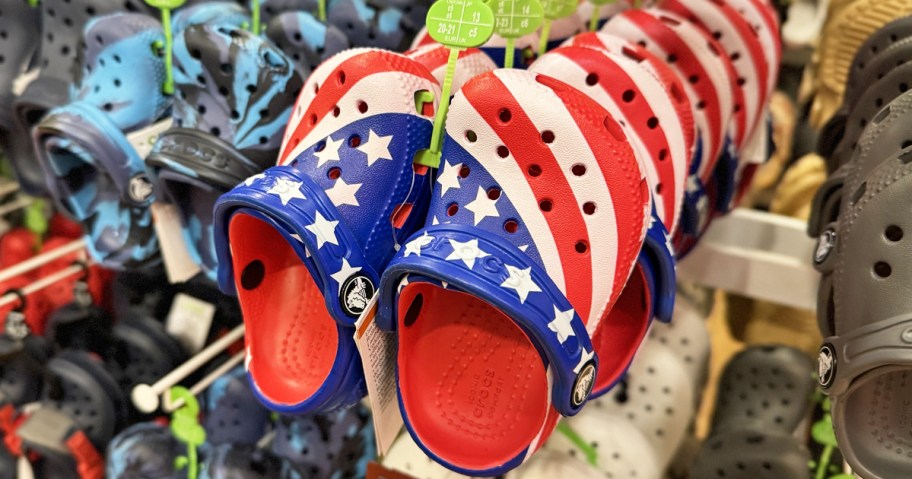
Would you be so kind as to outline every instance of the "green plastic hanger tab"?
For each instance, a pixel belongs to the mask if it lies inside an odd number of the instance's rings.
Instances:
[[[544,10],[539,0],[488,0],[488,6],[492,9],[495,19],[495,33],[506,39],[504,68],[514,68],[515,39],[531,33],[538,29],[544,19]]]
[[[172,58],[173,44],[173,35],[171,29],[171,11],[183,5],[186,0],[145,0],[146,4],[151,6],[160,10],[165,40],[164,57],[165,62],[166,78],[163,87],[163,92],[168,95],[173,95],[174,91],[173,66]]]
[[[541,4],[544,10],[544,21],[542,27],[541,36],[539,46],[539,56],[544,55],[547,51],[547,46],[549,39],[552,22],[569,16],[575,13],[578,5],[578,0],[541,0]]]
[[[261,17],[260,0],[251,0],[251,6],[250,6],[252,17],[251,28],[251,32],[255,35],[259,35],[261,30],[261,26],[260,15]]]
[[[450,52],[439,104],[435,118],[430,148],[419,152],[413,162],[436,169],[439,167],[445,124],[459,53],[465,49],[478,47],[486,43],[494,33],[495,17],[490,7],[482,0],[437,0],[429,10],[427,16],[428,33],[437,42],[449,48]]]
[[[325,23],[327,21],[327,17],[326,0],[318,0],[318,18],[320,21]]]
[[[602,6],[610,4],[616,3],[617,0],[589,0],[587,1],[594,6],[593,11],[589,20],[589,31],[594,32],[598,29],[599,14]]]
[[[33,8],[36,8],[39,4],[39,0],[28,0],[28,4]]]
[[[172,413],[170,428],[173,435],[177,440],[185,444],[188,452],[187,456],[181,456],[175,459],[175,470],[187,469],[188,479],[197,479],[199,467],[197,449],[206,442],[206,432],[199,422],[200,406],[195,396],[186,388],[179,386],[175,386],[168,391],[172,402],[183,401],[183,405]]]
[[[560,421],[557,426],[557,431],[569,439],[584,455],[588,463],[593,466],[598,466],[597,462],[598,456],[597,451],[564,421]]]

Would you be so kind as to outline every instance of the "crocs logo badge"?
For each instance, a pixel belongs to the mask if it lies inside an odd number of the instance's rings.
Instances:
[[[139,174],[130,179],[128,192],[131,199],[135,202],[140,203],[144,203],[149,200],[153,193],[153,186],[148,177],[144,174]]]
[[[366,276],[362,275],[351,276],[343,285],[340,298],[340,303],[344,311],[351,317],[359,317],[367,307],[375,292],[375,287],[371,280]]]
[[[573,389],[571,401],[573,407],[576,408],[582,406],[590,395],[594,385],[595,375],[596,370],[594,362],[590,361],[584,365],[578,375],[575,383]]]
[[[828,229],[819,236],[814,255],[814,262],[819,265],[823,263],[829,256],[835,246],[836,238],[836,232],[832,229]]]
[[[205,163],[212,163],[218,167],[224,167],[228,165],[228,159],[225,155],[214,148],[203,144],[199,144],[188,138],[184,137],[176,139],[165,136],[160,143],[159,151],[179,157],[187,157],[200,160]]]
[[[832,385],[836,366],[836,358],[833,348],[830,344],[826,344],[821,347],[818,357],[818,380],[821,387],[826,388]]]

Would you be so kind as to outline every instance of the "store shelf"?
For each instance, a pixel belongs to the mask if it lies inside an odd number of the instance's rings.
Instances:
[[[699,246],[678,264],[678,274],[680,279],[753,298],[815,311],[817,287],[819,275],[813,268],[811,260],[815,242],[805,234],[806,224],[802,221],[787,217],[753,210],[737,209],[725,217],[715,221],[701,240]]]

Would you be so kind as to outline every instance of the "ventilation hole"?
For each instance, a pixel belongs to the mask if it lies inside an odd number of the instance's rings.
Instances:
[[[419,293],[416,295],[405,314],[403,321],[404,327],[411,327],[417,320],[421,312],[423,305],[423,295]]]
[[[539,202],[539,206],[542,211],[546,212],[550,212],[553,208],[553,202],[549,199],[544,199]]]
[[[501,122],[506,124],[510,122],[512,118],[512,114],[510,110],[505,108],[500,110],[499,114],[499,118]]]
[[[500,158],[507,158],[510,154],[509,150],[506,146],[502,145],[499,145],[497,149],[497,153]]]
[[[470,130],[467,130],[465,134],[466,140],[470,142],[471,143],[475,143],[477,140],[477,135],[474,131]]]
[[[631,89],[627,89],[629,90],[624,91],[622,95],[622,97],[623,101],[629,103],[633,101],[636,97],[636,93]]]
[[[507,220],[504,224],[504,230],[508,233],[512,234],[517,232],[518,230],[518,223],[516,220],[510,219],[511,220]]]
[[[459,206],[455,203],[451,203],[447,209],[447,215],[451,217],[455,215],[459,210]]]
[[[901,153],[898,158],[901,163],[906,164],[910,163],[911,160],[912,162],[912,151],[907,151],[902,153]]]
[[[198,49],[192,49],[190,52],[191,57],[195,59],[200,59],[202,55],[201,56],[201,51]],[[95,38],[97,40],[99,44],[103,44],[103,39],[99,36]]]
[[[655,192],[657,195],[661,195],[663,192],[664,188],[662,183],[658,183],[655,188]]]
[[[594,214],[597,208],[595,203],[593,202],[587,202],[583,204],[583,210],[586,215],[590,215]]]
[[[671,63],[675,63],[677,60],[677,56],[673,54],[671,54],[667,56],[667,62],[671,64]]]
[[[731,60],[734,62],[736,62],[741,58],[741,54],[738,52],[734,52],[731,56]]]
[[[527,172],[529,176],[533,177],[537,177],[541,175],[542,174],[542,170],[540,166],[536,164],[532,164],[527,168]]]
[[[493,187],[487,191],[487,195],[489,199],[494,200],[495,200],[499,199],[501,195],[501,191],[498,187]]]
[[[357,135],[352,135],[349,139],[348,143],[351,148],[356,148],[360,146],[361,144],[361,140],[360,136],[356,134]]]
[[[884,235],[887,239],[892,242],[896,242],[900,241],[903,237],[904,233],[902,229],[895,225],[891,225],[886,228]]]
[[[346,76],[344,72],[345,71],[340,71],[337,76],[338,81],[340,85],[344,85],[346,81]]]
[[[698,110],[702,110],[706,108],[706,103],[704,100],[700,100],[696,105],[696,107]]]
[[[321,152],[325,149],[326,145],[326,141],[324,140],[319,142],[318,142],[314,148],[315,152]],[[296,142],[298,141],[297,139]]]
[[[122,83],[120,79],[114,79],[113,83],[115,87],[119,88],[120,86],[121,88]]]
[[[647,120],[647,125],[650,129],[654,129],[659,125],[659,121],[657,117],[652,117]]]
[[[108,112],[112,111],[113,109],[113,105],[110,103],[106,103],[103,105],[103,109]]]
[[[249,84],[246,86],[246,90],[247,92],[252,94],[256,92],[257,90],[257,86],[254,84]]]
[[[210,129],[210,133],[215,136],[220,136],[220,129],[217,127],[213,127]]]
[[[863,182],[856,190],[852,196],[851,202],[853,205],[859,201],[862,198],[866,191],[866,182]]]
[[[588,86],[594,86],[598,84],[599,82],[599,77],[598,75],[594,73],[589,73],[586,78],[585,81]]]
[[[310,121],[310,123],[312,126],[316,124],[318,119],[316,114],[311,114]]]
[[[541,133],[541,138],[544,143],[549,144],[553,143],[555,139],[555,135],[552,131],[548,130],[545,131]]]
[[[572,173],[576,176],[579,177],[585,175],[585,174],[587,170],[586,166],[583,164],[575,164],[571,169]]]
[[[241,284],[244,289],[249,291],[258,287],[262,282],[265,276],[265,267],[261,260],[254,260],[247,265],[243,270],[241,276]]]
[[[588,243],[584,240],[579,240],[575,245],[575,249],[577,253],[584,254],[588,251],[589,247]]]
[[[750,435],[745,439],[748,444],[760,444],[764,442],[764,437],[759,435]]]
[[[890,105],[887,105],[885,108],[878,112],[878,113],[872,120],[873,123],[879,123],[888,116],[890,115],[891,109]]]
[[[261,145],[264,145],[269,142],[268,141],[269,139],[265,136],[261,136],[258,140]]]
[[[892,270],[891,266],[887,263],[882,261],[875,263],[874,268],[874,274],[880,278],[887,278],[892,275]]]
[[[357,107],[358,105],[358,110],[360,113],[365,114],[368,110],[368,105],[367,103],[363,101],[359,101]]]
[[[236,120],[238,120],[240,117],[240,113],[236,110],[232,110],[230,113],[230,115],[231,119]]]
[[[227,97],[229,94],[229,89],[225,86],[220,86],[218,89],[219,94],[224,97]]]

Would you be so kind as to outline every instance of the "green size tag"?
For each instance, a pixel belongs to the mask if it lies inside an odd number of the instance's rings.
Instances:
[[[495,33],[505,38],[518,38],[529,34],[538,29],[544,18],[544,10],[539,0],[489,0],[488,4],[493,11],[495,19]]]
[[[531,33],[538,29],[544,19],[544,11],[539,0],[488,0],[488,4],[494,12],[495,20],[495,33],[506,39],[504,68],[512,68],[514,63],[515,49],[515,39]]]
[[[438,0],[428,11],[426,22],[429,34],[434,40],[450,49],[445,76],[441,89],[441,97],[435,118],[430,149],[419,151],[414,160],[415,163],[433,168],[439,167],[441,149],[443,140],[445,122],[448,110],[453,81],[460,51],[469,48],[479,47],[488,41],[493,34],[495,21],[491,8],[481,0]]]
[[[494,15],[490,8],[481,0],[438,0],[429,10],[427,18],[428,34],[439,43],[452,48],[468,48],[479,47],[488,41],[494,32]]]
[[[576,12],[578,4],[578,0],[541,0],[541,4],[544,10],[544,17],[552,21],[567,17]]]

